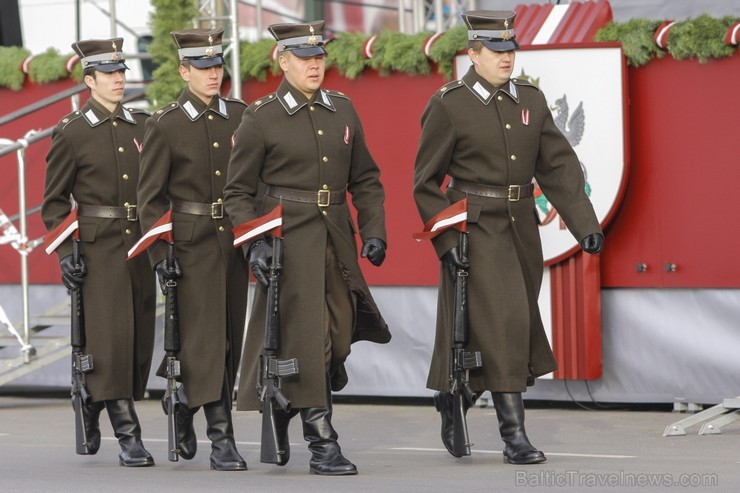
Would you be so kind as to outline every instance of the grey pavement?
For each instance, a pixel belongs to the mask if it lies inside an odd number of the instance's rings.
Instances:
[[[126,468],[118,466],[118,447],[105,413],[101,417],[102,447],[96,456],[77,456],[73,446],[73,414],[68,398],[26,395],[0,395],[0,492],[159,492],[163,491],[366,492],[484,492],[587,491],[591,492],[706,491],[740,491],[740,422],[726,427],[721,435],[697,436],[698,428],[690,428],[686,437],[662,437],[665,427],[687,415],[667,411],[621,410],[592,410],[538,406],[527,410],[527,430],[532,441],[548,455],[547,463],[522,467],[503,463],[494,409],[483,407],[471,408],[468,417],[469,432],[474,443],[472,456],[456,459],[443,450],[439,436],[439,418],[429,398],[415,401],[345,402],[335,403],[334,422],[344,454],[358,466],[359,476],[325,477],[308,474],[309,453],[302,437],[299,417],[290,424],[291,461],[284,467],[259,463],[260,414],[255,412],[234,412],[237,446],[249,464],[247,472],[219,472],[209,470],[210,447],[205,434],[205,422],[202,412],[197,414],[195,424],[199,440],[197,456],[191,461],[167,462],[166,421],[158,400],[150,399],[137,403],[145,444],[156,460],[155,468]]]

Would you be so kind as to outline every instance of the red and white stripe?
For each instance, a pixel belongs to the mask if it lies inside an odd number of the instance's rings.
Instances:
[[[740,21],[730,26],[727,33],[725,40],[726,44],[730,46],[737,46],[740,42]]]
[[[269,213],[265,215],[232,228],[232,231],[235,237],[233,243],[234,247],[238,247],[247,242],[263,234],[270,233],[273,237],[282,238],[282,203]]]
[[[365,58],[370,59],[373,57],[374,50],[373,46],[377,39],[377,35],[373,35],[364,42],[362,46],[362,53]]]
[[[128,252],[127,259],[130,259],[142,253],[157,240],[161,239],[169,243],[173,243],[173,236],[172,211],[168,210],[140,239]]]
[[[453,228],[463,232],[467,232],[467,197],[448,207],[433,217],[426,223],[423,231],[412,235],[417,241],[421,241],[425,239],[432,239],[449,228]]]
[[[661,24],[656,30],[654,36],[654,40],[656,45],[663,50],[667,49],[668,38],[672,27],[676,22],[674,21],[666,21]]]
[[[426,39],[423,47],[423,51],[426,57],[430,58],[430,51],[433,44],[446,32],[440,32],[434,34]]]
[[[49,254],[53,253],[66,239],[72,236],[76,239],[79,239],[79,234],[78,230],[79,226],[78,219],[78,211],[75,207],[61,223],[44,237],[43,243],[45,247],[45,252]]]

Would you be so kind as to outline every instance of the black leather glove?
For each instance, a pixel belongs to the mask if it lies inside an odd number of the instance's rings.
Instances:
[[[600,253],[603,249],[604,240],[604,236],[600,233],[592,233],[581,240],[580,245],[584,251],[590,254],[596,254]]]
[[[167,260],[165,259],[157,263],[155,267],[159,283],[160,288],[163,294],[166,294],[167,289],[166,284],[168,280],[178,280],[183,277],[183,273],[177,257],[174,257],[173,267],[168,269]]]
[[[456,274],[456,269],[465,269],[469,268],[469,262],[463,262],[460,256],[459,250],[459,246],[454,246],[443,255],[442,261],[446,266],[452,278],[454,279]]]
[[[82,256],[80,256],[79,265],[75,265],[72,254],[64,257],[60,261],[60,266],[62,274],[62,281],[65,287],[69,290],[71,290],[82,286],[85,277],[87,273],[86,265]]]
[[[269,270],[269,268],[272,258],[272,247],[271,242],[261,239],[251,243],[248,253],[248,263],[257,281],[266,288],[269,284],[266,274]]]
[[[371,237],[364,240],[361,252],[361,258],[367,258],[374,266],[380,266],[384,261],[386,254],[386,244],[382,239]]]

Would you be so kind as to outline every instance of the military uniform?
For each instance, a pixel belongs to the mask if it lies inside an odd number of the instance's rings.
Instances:
[[[126,440],[141,444],[132,400],[143,399],[150,370],[154,339],[155,305],[155,277],[144,258],[126,261],[127,252],[142,235],[137,215],[136,190],[139,174],[139,154],[149,113],[140,110],[124,108],[119,102],[112,112],[92,96],[82,109],[64,117],[52,132],[52,143],[47,159],[45,195],[42,207],[42,217],[48,229],[54,228],[71,212],[70,194],[77,204],[81,250],[87,273],[82,286],[86,339],[84,351],[94,357],[94,370],[86,375],[86,381],[93,405],[87,407],[90,431],[98,441],[92,453],[96,452],[99,445],[98,417],[104,402],[122,447],[127,450]],[[77,42],[73,47],[82,58],[83,66],[110,73],[125,70],[121,52],[122,38],[112,40],[93,40]],[[125,465],[153,465],[151,458],[141,446],[141,462],[122,453],[121,462]],[[72,254],[71,240],[57,247],[60,260]]]
[[[511,79],[496,88],[472,67],[462,79],[445,84],[430,100],[422,116],[422,133],[415,166],[414,195],[421,217],[425,222],[455,202],[468,198],[469,259],[468,296],[470,339],[467,351],[481,351],[483,366],[469,372],[470,385],[476,391],[520,393],[534,377],[554,371],[557,366],[544,331],[537,303],[543,272],[543,258],[531,182],[534,177],[578,241],[601,231],[592,206],[586,194],[584,177],[576,154],[554,123],[545,99],[539,89],[524,81]],[[454,282],[443,263],[440,274],[436,339],[427,384],[429,388],[445,391],[449,388],[454,292]],[[511,51],[518,47],[513,38],[514,12],[483,12],[465,14],[471,41],[491,38],[492,51]],[[449,229],[432,240],[439,258],[458,244],[458,232]],[[453,180],[445,192],[439,190],[447,175]]]
[[[310,95],[291,84],[287,75],[275,92],[257,100],[244,113],[230,162],[228,182],[224,193],[227,210],[234,224],[242,224],[268,212],[282,202],[283,214],[283,268],[280,280],[280,359],[297,358],[300,371],[298,375],[281,379],[282,390],[295,409],[301,408],[305,437],[313,454],[310,471],[320,474],[356,474],[356,468],[342,457],[331,423],[331,390],[340,390],[347,382],[344,364],[353,342],[361,340],[383,343],[390,341],[390,333],[370,293],[358,264],[356,238],[358,232],[345,199],[347,190],[358,213],[359,234],[366,245],[369,240],[385,245],[384,192],[379,179],[380,172],[366,145],[360,120],[350,100],[341,93],[318,88]],[[258,284],[242,362],[237,409],[256,410],[261,408],[255,389],[264,335],[266,289]],[[292,51],[288,56],[311,60],[324,55],[321,34],[324,21],[314,23],[274,25],[269,28],[278,42],[279,52]],[[281,421],[282,439],[287,450],[287,418]],[[259,183],[267,184],[261,206],[257,203]],[[287,451],[281,465],[287,462]]]
[[[182,385],[177,389],[181,405],[177,413],[179,456],[191,460],[196,453],[197,441],[193,424],[193,415],[203,406],[212,450],[210,461],[212,469],[229,471],[246,470],[248,466],[236,449],[231,416],[231,397],[237,372],[245,323],[248,280],[245,259],[233,246],[232,225],[223,210],[223,191],[234,134],[246,105],[241,101],[218,96],[224,63],[221,41],[223,30],[190,29],[172,33],[181,62],[180,75],[189,83],[176,102],[157,110],[147,124],[141,163],[141,176],[138,192],[142,223],[148,229],[171,208],[176,269],[165,269],[168,245],[157,241],[148,251],[150,260],[163,284],[165,279],[177,279],[180,351],[177,355],[180,362]],[[164,376],[164,363],[157,374]]]

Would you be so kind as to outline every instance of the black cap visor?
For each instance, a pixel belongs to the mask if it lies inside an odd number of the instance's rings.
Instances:
[[[127,70],[129,69],[123,60],[118,62],[108,63],[104,62],[89,64],[87,68],[93,68],[98,71],[106,73],[111,73],[123,70]]]
[[[222,54],[211,57],[193,57],[195,58],[186,57],[185,60],[189,62],[192,66],[198,69],[206,69],[215,66],[221,65],[225,65],[225,60]]]
[[[318,56],[323,56],[327,55],[327,53],[321,44],[316,46],[303,47],[295,48],[289,48],[285,51],[289,51],[299,58],[308,58]]]
[[[520,47],[516,39],[502,40],[504,39],[488,39],[486,40],[480,39],[477,41],[481,41],[485,47],[493,51],[500,52],[510,51],[519,49]]]

